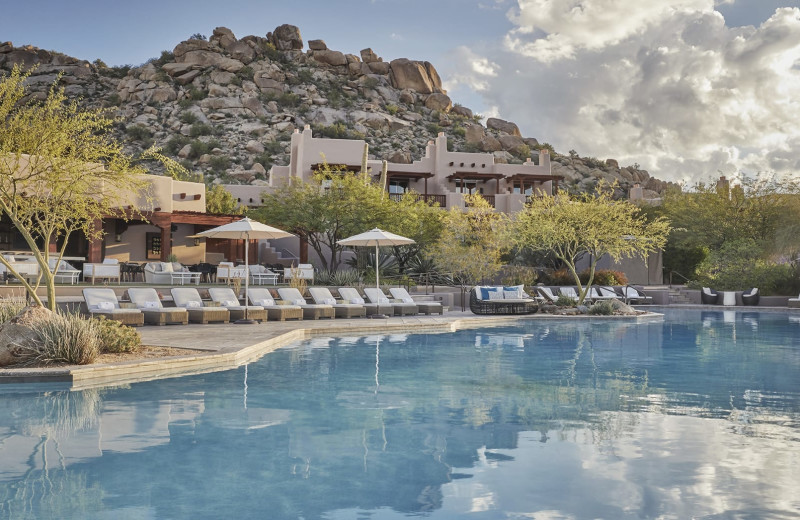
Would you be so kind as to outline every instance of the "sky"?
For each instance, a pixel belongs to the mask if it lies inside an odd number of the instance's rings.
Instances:
[[[430,61],[436,67],[451,98],[485,117],[498,117],[516,122],[524,135],[552,144],[561,154],[573,149],[583,156],[617,159],[621,165],[638,164],[659,178],[690,183],[738,173],[792,175],[800,171],[800,0],[364,0],[244,1],[173,0],[124,2],[102,0],[46,1],[9,2],[0,9],[0,40],[55,50],[90,61],[99,58],[111,65],[139,64],[195,33],[210,35],[216,26],[228,27],[238,36],[265,34],[284,22],[298,26],[305,41],[322,38],[331,49],[355,54],[369,46],[386,61],[401,57]]]

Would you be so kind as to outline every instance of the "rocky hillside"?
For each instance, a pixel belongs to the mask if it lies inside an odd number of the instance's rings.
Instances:
[[[10,42],[0,43],[0,70],[37,65],[29,81],[33,96],[42,97],[58,76],[68,95],[81,98],[87,105],[113,108],[120,121],[117,130],[132,154],[155,143],[208,182],[265,184],[271,166],[288,164],[291,131],[310,123],[317,137],[364,139],[370,144],[370,157],[402,163],[421,158],[428,140],[445,131],[453,151],[492,152],[498,162],[522,162],[543,146],[551,149],[554,174],[565,176],[566,186],[579,191],[590,187],[599,179],[618,180],[623,190],[639,182],[646,188],[645,198],[656,197],[667,185],[635,166],[621,167],[612,159],[581,158],[572,152],[563,156],[535,137],[523,137],[515,123],[494,118],[486,120],[448,98],[433,64],[403,58],[385,62],[370,49],[361,50],[359,56],[329,49],[323,40],[308,40],[306,49],[298,27],[283,24],[265,36],[248,36],[238,39],[228,28],[218,27],[208,39],[198,34],[138,67],[109,67],[99,60],[90,62],[29,46],[16,47]]]

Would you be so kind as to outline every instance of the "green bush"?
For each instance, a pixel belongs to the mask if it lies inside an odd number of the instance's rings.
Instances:
[[[341,121],[338,121],[329,126],[321,125],[314,128],[314,133],[324,137],[336,139],[347,139],[349,136],[349,132],[345,123]]]
[[[188,158],[192,159],[196,159],[210,152],[213,148],[208,143],[201,141],[197,140],[192,142]]]
[[[194,105],[196,103],[192,99],[187,97],[182,99],[178,102],[180,108],[185,109],[189,108],[189,107]]]
[[[106,100],[109,106],[120,106],[122,102],[120,96],[116,93],[114,93],[109,96]]]
[[[145,126],[140,124],[134,124],[136,125],[131,125],[126,128],[126,134],[134,140],[140,141],[148,139],[153,135],[151,130]]]
[[[607,269],[597,269],[594,274],[593,285],[610,286],[623,286],[628,284],[627,276],[623,272]],[[582,284],[588,284],[589,270],[588,268],[579,273],[579,278]],[[574,279],[572,283],[574,285]]]
[[[574,307],[578,304],[574,299],[564,295],[559,295],[554,304],[560,307]]]
[[[460,125],[454,125],[452,131],[453,135],[454,135],[461,138],[465,138],[466,132],[465,128],[464,128]]]
[[[387,104],[386,107],[387,112],[391,115],[395,115],[398,113],[399,109],[400,108],[396,105],[392,104]]]
[[[301,83],[305,83],[307,84],[313,82],[313,72],[309,69],[303,69],[298,71],[297,75],[298,79]]]
[[[103,76],[108,77],[119,79],[125,78],[132,67],[131,65],[121,65],[123,66],[105,67],[98,67],[98,73]]]
[[[435,136],[438,136],[438,133],[442,131],[442,127],[439,125],[435,123],[427,123],[426,128],[429,132]]]
[[[538,275],[536,269],[530,266],[512,265],[507,267],[501,280],[504,286],[522,285],[531,286],[537,283]]]
[[[87,320],[77,314],[53,314],[51,319],[42,321],[37,330],[40,340],[39,346],[28,353],[28,363],[34,363],[38,365],[46,365],[56,363],[78,364],[82,365],[92,363],[100,352],[100,341],[97,320]]]
[[[225,156],[215,156],[210,159],[209,164],[210,167],[214,172],[221,173],[225,171],[230,167],[231,161],[229,157]]]
[[[593,304],[588,310],[588,314],[593,315],[612,315],[614,312],[614,305],[609,301],[600,301]]]
[[[560,269],[548,272],[544,281],[545,285],[564,286],[575,285],[575,280],[572,274],[565,268]]]
[[[192,87],[188,93],[188,98],[194,101],[204,100],[208,95],[207,91],[202,90]]]
[[[190,137],[197,137],[207,135],[211,135],[213,130],[211,126],[200,122],[195,122],[197,123],[192,124],[190,128]]]
[[[172,155],[176,155],[185,145],[190,143],[191,141],[187,136],[179,135],[175,135],[168,141],[164,147],[165,151]]]
[[[96,320],[100,345],[100,351],[104,353],[126,353],[138,351],[141,347],[141,338],[139,333],[133,328],[114,320],[109,320],[102,317]]]
[[[293,93],[289,92],[285,92],[277,97],[276,101],[280,107],[295,107],[299,105],[301,101],[300,95]]]
[[[0,299],[0,324],[7,322],[20,313],[25,308],[26,304],[24,301],[13,299]]]
[[[193,124],[198,122],[198,117],[192,112],[186,111],[182,111],[179,117],[180,121],[185,124]]]

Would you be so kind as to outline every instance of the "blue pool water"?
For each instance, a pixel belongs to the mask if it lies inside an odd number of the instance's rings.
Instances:
[[[393,519],[411,517],[442,519],[800,518],[800,316],[774,313],[667,311],[664,321],[640,324],[605,321],[532,321],[516,326],[449,333],[314,339],[282,349],[236,370],[82,391],[49,390],[45,387],[0,387],[0,518],[39,519]]]

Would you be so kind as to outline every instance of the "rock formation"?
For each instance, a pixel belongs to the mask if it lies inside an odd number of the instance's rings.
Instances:
[[[117,130],[129,153],[136,153],[154,144],[211,182],[262,184],[271,166],[288,164],[290,132],[309,123],[317,136],[367,140],[371,158],[401,162],[421,159],[428,141],[444,131],[453,150],[492,153],[497,161],[522,163],[529,157],[538,160],[537,150],[550,145],[522,135],[516,123],[490,117],[483,126],[481,116],[456,103],[443,91],[440,77],[432,63],[401,58],[385,62],[371,47],[354,54],[329,48],[322,39],[309,39],[306,52],[299,28],[283,24],[264,36],[247,35],[239,39],[229,28],[216,27],[208,40],[193,38],[178,43],[173,49],[137,67],[109,67],[100,61],[86,61],[29,46],[16,47],[10,42],[0,43],[0,70],[36,66],[28,81],[32,96],[42,100],[59,73],[67,95],[95,107],[108,107],[123,123]],[[666,185],[634,166],[620,167],[616,161],[560,155],[551,150],[553,174],[565,176],[564,186],[574,190],[589,189],[600,179],[618,181],[624,190],[639,182],[646,190],[645,197],[662,192]]]

